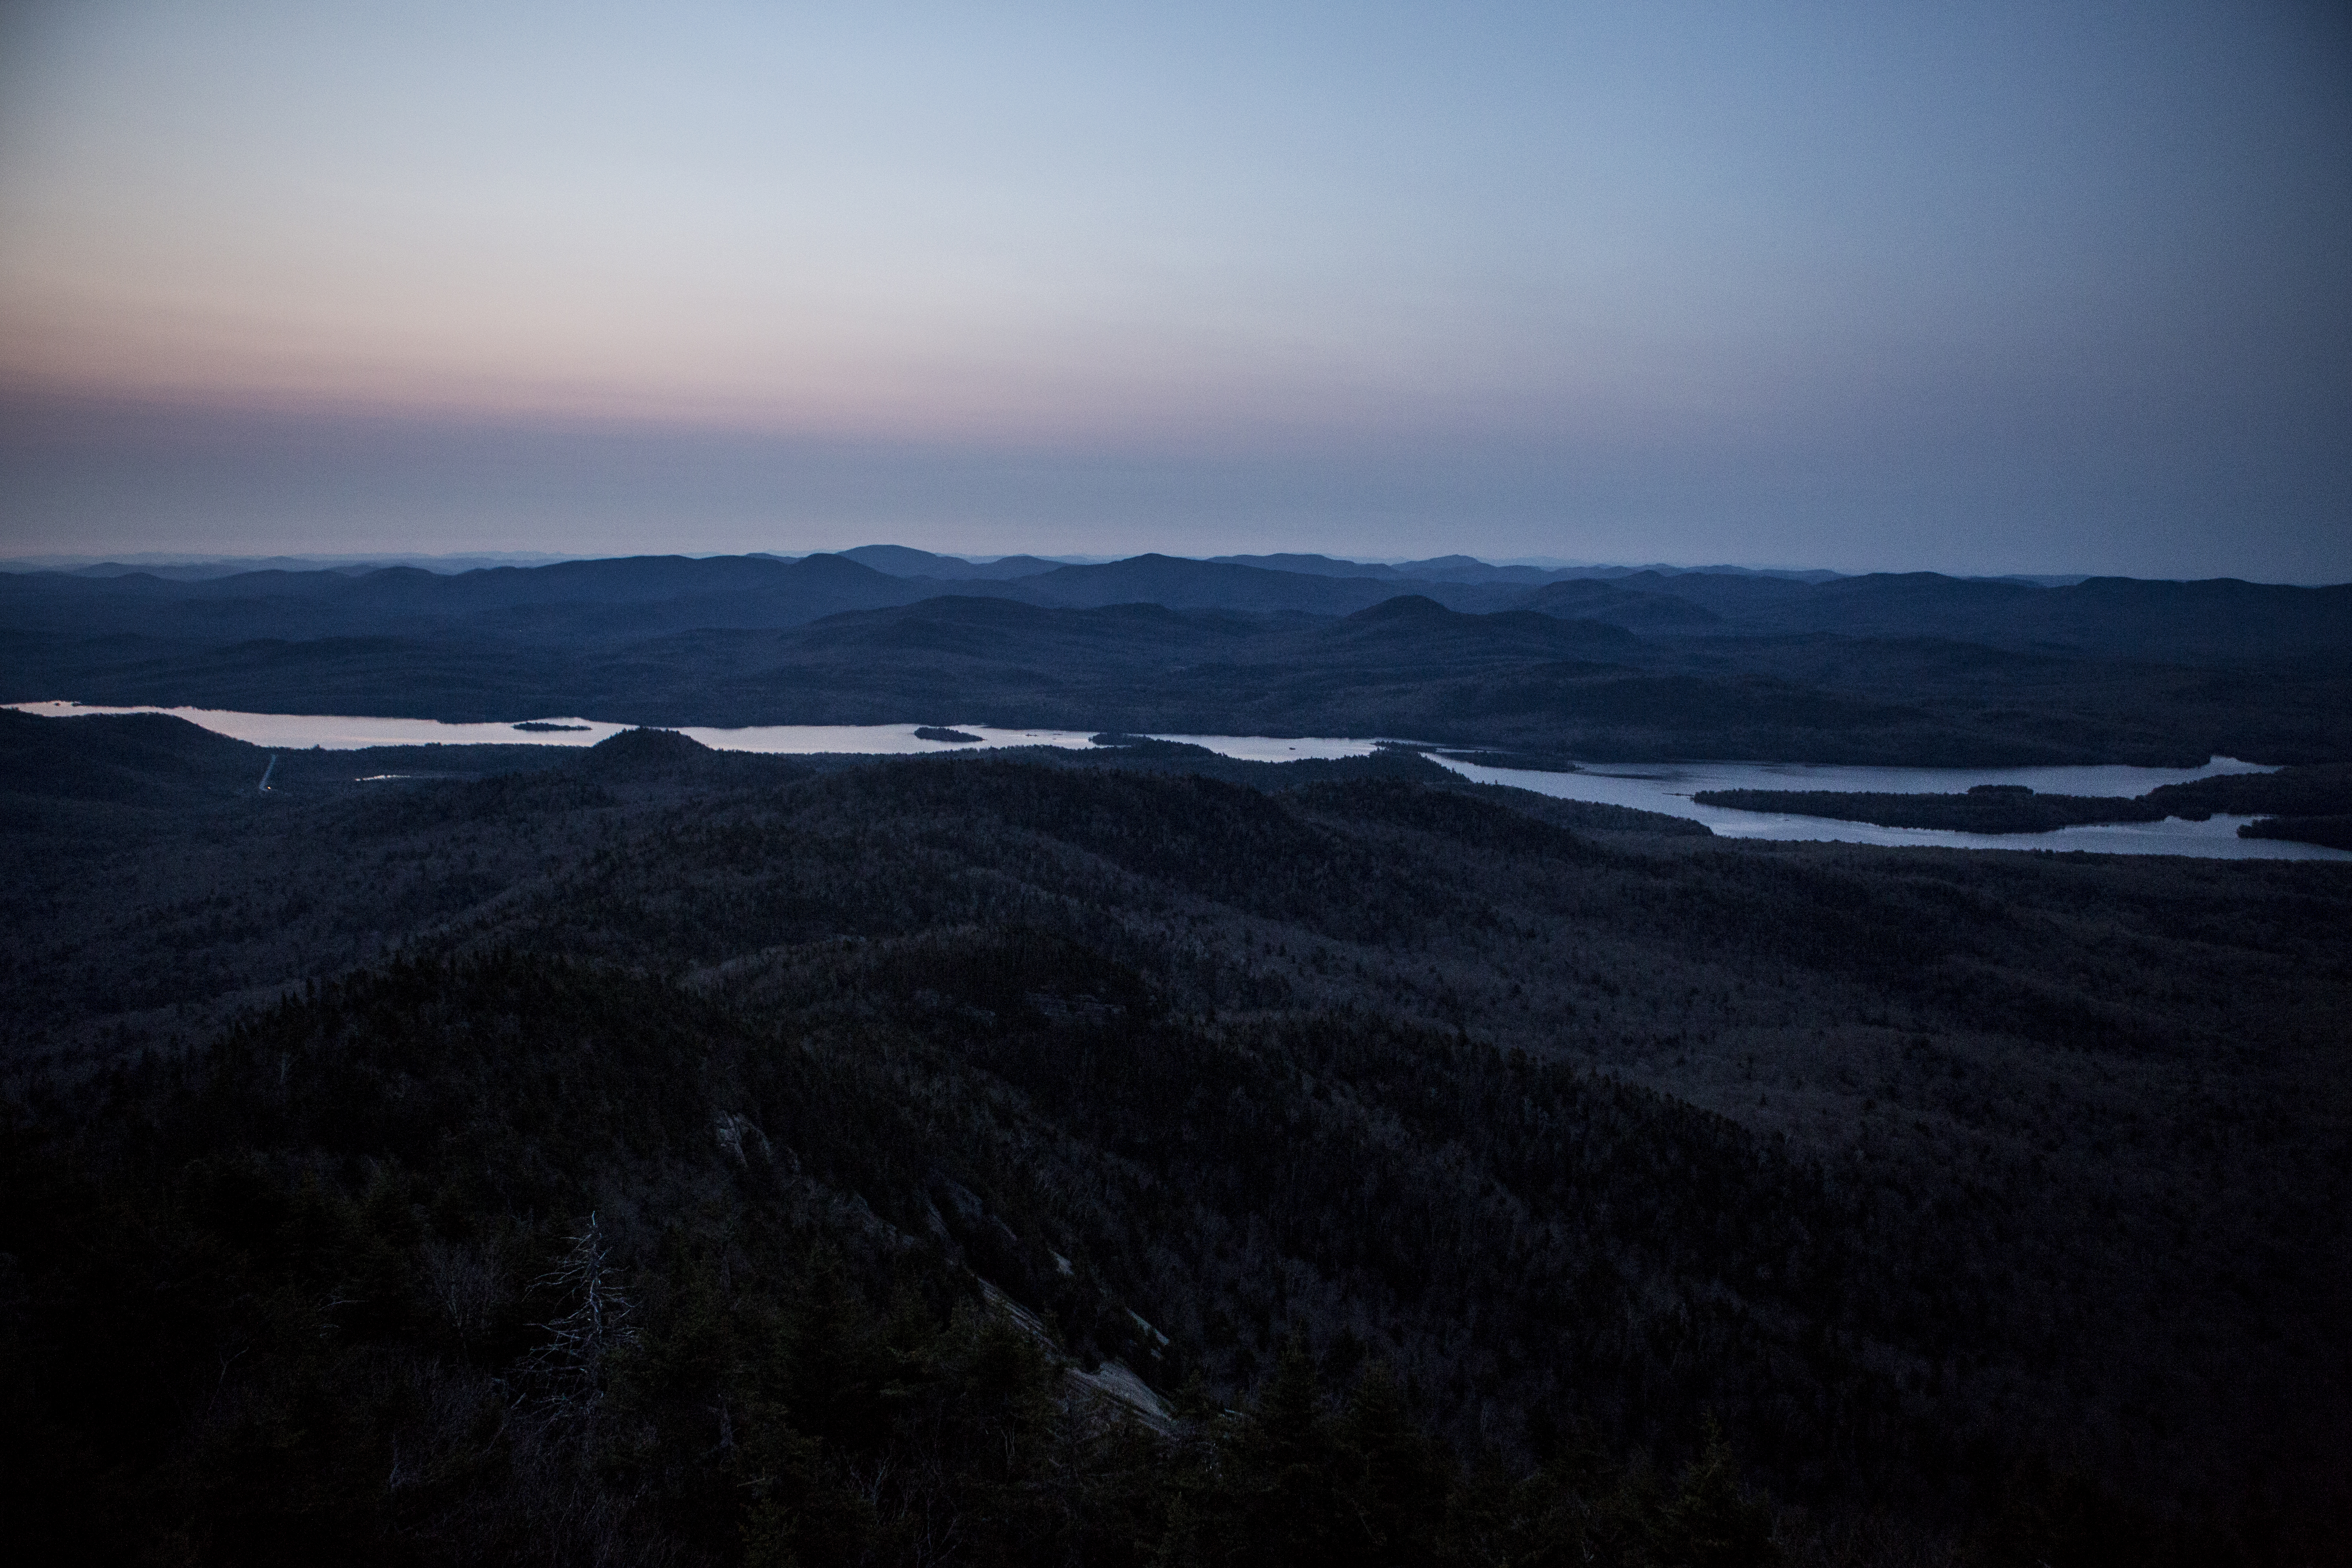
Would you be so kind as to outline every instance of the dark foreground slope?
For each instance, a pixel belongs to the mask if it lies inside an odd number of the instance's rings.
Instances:
[[[1760,1519],[1794,1558],[2022,1562],[2341,1561],[2352,1162],[2343,1056],[2352,888],[2338,868],[1735,845],[1423,782],[1410,759],[1194,775],[1181,755],[803,767],[635,734],[535,772],[369,793],[312,767],[274,795],[200,781],[122,802],[42,795],[73,768],[36,759],[15,770],[10,816],[9,1050],[23,1097],[9,1139],[10,1484],[93,1557],[548,1559],[565,1561],[1754,1562]],[[1127,1368],[1159,1392],[1165,1416],[1105,1394]]]

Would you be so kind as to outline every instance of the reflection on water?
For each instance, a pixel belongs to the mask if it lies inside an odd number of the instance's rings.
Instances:
[[[2221,757],[2192,770],[2109,765],[1994,769],[1928,769],[1742,763],[1590,764],[1573,774],[1506,770],[1440,758],[1441,764],[1474,780],[1512,785],[1562,798],[1612,804],[1696,819],[1726,837],[1909,846],[2170,854],[2231,858],[2352,860],[2352,853],[2278,840],[2237,838],[2241,817],[2070,827],[2042,834],[2000,836],[1904,828],[1703,806],[1688,798],[1699,791],[1751,788],[1956,794],[1979,784],[2025,784],[2042,793],[2134,797],[2161,784],[2266,768]],[[189,708],[110,708],[39,701],[11,705],[37,714],[163,712],[253,743],[283,750],[424,744],[592,745],[630,726],[571,717],[533,720],[530,731],[510,723],[446,723],[431,720],[252,713]],[[979,740],[970,743],[921,740],[910,724],[684,728],[679,731],[713,749],[782,754],[916,754],[1042,745],[1086,750],[1092,744],[1087,731],[951,725]],[[1158,735],[1244,760],[1273,762],[1367,755],[1376,748],[1371,739]]]
[[[516,744],[588,747],[633,726],[568,717],[537,719],[523,722],[452,723],[430,720],[344,716],[268,714],[193,708],[107,707],[53,701],[7,705],[42,716],[163,712],[251,743],[284,749],[348,750],[376,746],[426,744]],[[943,727],[978,737],[976,743],[920,739],[914,723],[884,725],[799,725],[730,728],[683,726],[677,731],[714,749],[774,754],[917,754],[1038,745],[1089,749],[1093,731],[999,728],[962,722]],[[1371,741],[1332,738],[1274,738],[1242,736],[1154,736],[1199,744],[1225,755],[1252,761],[1283,761],[1367,755],[1375,749]]]
[[[1498,769],[1442,759],[1443,764],[1475,781],[1516,785],[1556,797],[1623,805],[1696,819],[1723,837],[1904,846],[2165,854],[2243,858],[2352,859],[2352,853],[2280,840],[2238,838],[2235,831],[2249,816],[2075,826],[2038,834],[1990,835],[1891,826],[1700,805],[1689,797],[1701,791],[1744,789],[1814,790],[1911,794],[1961,793],[1980,784],[2026,784],[2040,793],[2134,797],[2161,785],[2231,773],[2271,771],[2259,765],[2219,757],[2194,770],[2104,765],[1985,769],[1921,769],[1812,764],[1718,763],[1588,766],[1571,774]]]

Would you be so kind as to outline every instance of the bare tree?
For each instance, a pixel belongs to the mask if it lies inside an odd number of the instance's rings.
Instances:
[[[629,1321],[633,1311],[613,1264],[597,1214],[593,1210],[559,1267],[535,1281],[535,1287],[550,1291],[571,1307],[562,1317],[536,1325],[552,1337],[529,1359],[528,1370],[545,1391],[541,1399],[561,1412],[581,1415],[593,1411],[604,1392],[603,1363],[607,1352],[634,1342],[637,1333]]]

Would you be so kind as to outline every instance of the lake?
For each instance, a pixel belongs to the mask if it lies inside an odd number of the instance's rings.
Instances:
[[[169,713],[209,730],[268,748],[341,750],[414,744],[536,744],[588,747],[634,726],[577,718],[551,718],[528,722],[563,728],[523,731],[507,722],[454,723],[430,720],[344,716],[267,714],[181,707],[108,707],[51,701],[6,705],[43,716],[146,712]],[[998,728],[972,723],[944,726],[980,737],[977,743],[929,741],[916,735],[917,724],[770,726],[739,728],[680,727],[677,731],[714,749],[776,754],[853,754],[903,755],[1042,745],[1090,750],[1092,731]],[[1268,762],[1368,755],[1376,748],[1371,740],[1203,736],[1177,737],[1236,758]]]
[[[1926,769],[1752,763],[1583,765],[1574,773],[1531,773],[1439,759],[1444,765],[1475,781],[1509,784],[1560,798],[1626,805],[1698,820],[1722,837],[1903,846],[2184,855],[2223,858],[2352,860],[2352,852],[2279,840],[2238,838],[2235,829],[2252,817],[2218,816],[2201,823],[2183,820],[2077,826],[2034,834],[1991,835],[1897,827],[1700,805],[1688,797],[1705,790],[1755,789],[1955,794],[1981,784],[2024,784],[2041,793],[2133,797],[2160,785],[2228,773],[2268,772],[2268,768],[2221,757],[2193,770],[2103,765],[1986,769]]]
[[[2189,770],[2108,765],[1998,769],[1932,769],[1723,762],[1658,764],[1585,764],[1572,773],[1508,770],[1438,758],[1441,764],[1469,779],[1511,785],[1561,798],[1625,805],[1698,820],[1722,837],[1974,848],[2063,850],[2228,858],[2352,860],[2352,852],[2234,835],[2244,816],[2071,827],[2043,834],[1996,836],[1903,828],[1702,806],[1688,798],[1699,791],[1749,788],[1958,794],[1978,784],[2021,784],[2046,794],[2135,796],[2161,784],[2269,769],[2223,757]],[[37,714],[163,712],[257,745],[285,749],[349,750],[383,745],[520,743],[590,746],[631,726],[576,718],[532,721],[572,728],[524,731],[509,723],[446,723],[432,720],[251,713],[189,708],[113,708],[39,701],[9,705]],[[782,754],[839,753],[903,755],[1042,745],[1090,749],[1090,731],[951,725],[981,739],[973,745],[923,740],[910,724],[849,726],[684,727],[679,731],[713,749]],[[1377,749],[1374,739],[1166,734],[1153,738],[1190,742],[1234,758],[1266,762],[1362,756]]]

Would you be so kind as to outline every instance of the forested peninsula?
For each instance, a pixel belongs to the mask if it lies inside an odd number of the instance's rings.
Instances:
[[[2346,848],[2352,836],[2352,766],[2287,767],[2272,773],[2233,774],[2158,787],[2137,797],[2103,797],[2042,794],[2022,785],[1977,785],[1963,794],[1747,790],[1696,791],[1691,799],[1702,805],[1908,827],[1992,834],[2032,834],[2079,825],[2159,821],[2168,817],[2202,821],[2218,815],[2258,816],[2237,830],[2242,837],[2279,838]]]

